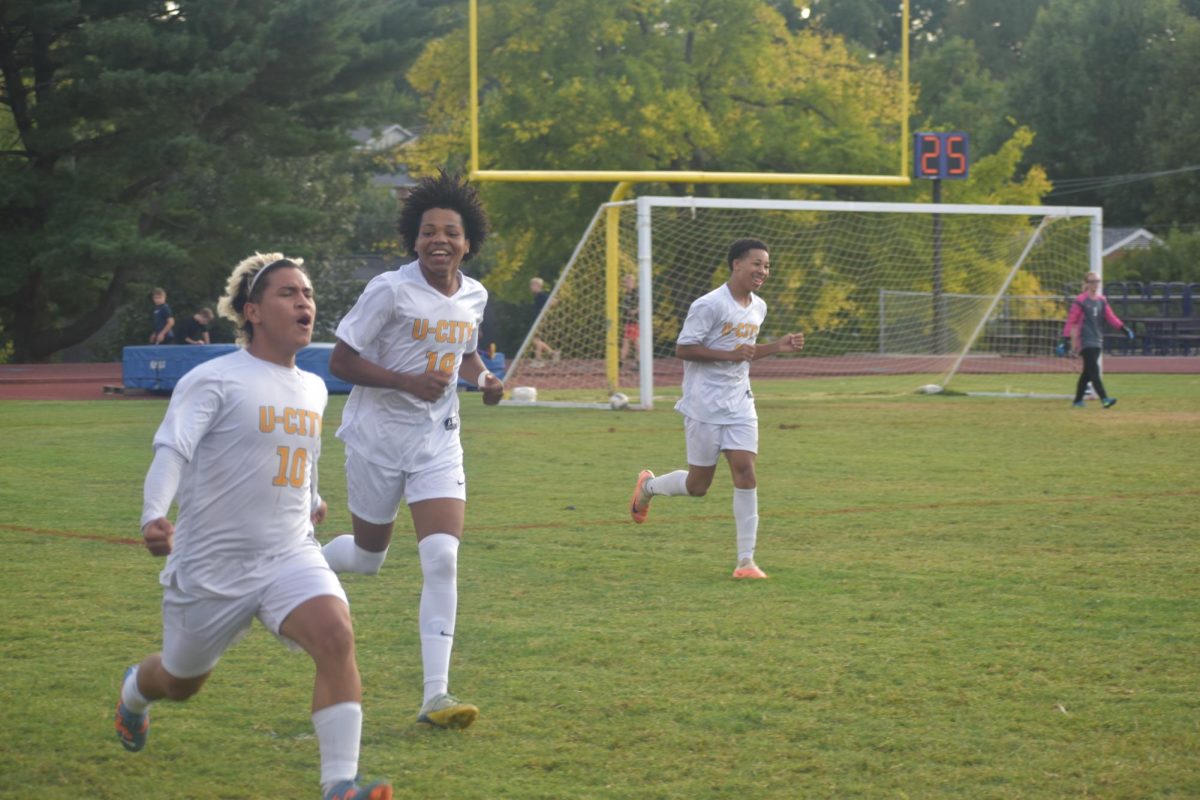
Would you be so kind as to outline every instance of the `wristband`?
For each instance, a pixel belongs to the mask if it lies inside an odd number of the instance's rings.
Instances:
[[[477,377],[477,387],[482,387],[485,382],[488,378],[493,376],[493,373],[489,370],[484,369]]]

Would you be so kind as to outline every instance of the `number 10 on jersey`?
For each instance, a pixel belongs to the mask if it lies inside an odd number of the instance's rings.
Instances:
[[[275,486],[285,486],[289,485],[295,488],[302,488],[307,472],[307,450],[303,448],[297,448],[293,449],[286,446],[276,447],[279,460],[278,472],[271,484]]]

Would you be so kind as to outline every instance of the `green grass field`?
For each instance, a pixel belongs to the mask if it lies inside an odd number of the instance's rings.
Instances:
[[[666,397],[652,413],[482,407],[476,394],[463,396],[469,494],[452,691],[481,707],[481,719],[465,733],[416,728],[421,676],[416,621],[420,574],[406,521],[380,577],[347,577],[365,686],[363,774],[391,778],[403,798],[1195,798],[1200,790],[1200,377],[1120,375],[1109,378],[1117,408],[1074,410],[1063,400],[844,395],[816,382],[760,382],[759,559],[771,581],[734,583],[730,483],[724,470],[707,498],[659,498],[645,526],[630,523],[626,505],[638,469],[668,470],[684,466],[682,425]],[[258,627],[223,659],[204,692],[185,704],[158,703],[148,749],[128,755],[113,736],[111,717],[123,668],[159,645],[159,561],[141,549],[137,525],[151,439],[166,406],[163,400],[0,403],[0,542],[4,543],[0,798],[317,798],[317,751],[308,714],[312,666]],[[332,510],[321,540],[348,529],[340,443],[332,436],[345,398],[334,397],[326,417],[322,491]]]

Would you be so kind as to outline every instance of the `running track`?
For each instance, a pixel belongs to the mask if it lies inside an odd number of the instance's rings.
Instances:
[[[167,395],[136,391],[126,394],[105,392],[105,387],[120,387],[122,383],[122,365],[118,363],[86,364],[0,364],[0,400],[43,400],[162,399]],[[1107,355],[1104,362],[1105,373],[1200,374],[1200,356],[1121,356]],[[755,366],[755,378],[794,378],[836,374],[821,370],[817,358],[775,359]],[[661,377],[656,368],[656,382],[671,383],[672,376],[677,384],[680,376],[670,374],[681,371],[668,368]],[[968,363],[963,371],[973,371]],[[1026,359],[1014,358],[1015,363]],[[1025,371],[1019,368],[1015,372]]]

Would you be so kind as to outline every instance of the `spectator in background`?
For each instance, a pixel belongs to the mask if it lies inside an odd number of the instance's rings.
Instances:
[[[1107,396],[1101,377],[1099,361],[1102,350],[1104,334],[1103,326],[1105,322],[1121,331],[1130,339],[1134,339],[1134,334],[1116,315],[1101,292],[1101,278],[1096,272],[1088,272],[1084,282],[1084,291],[1077,296],[1073,302],[1063,329],[1063,337],[1070,340],[1070,351],[1073,356],[1078,355],[1083,358],[1083,367],[1077,383],[1073,407],[1084,407],[1084,394],[1089,382],[1106,409],[1116,404],[1117,398]]]
[[[549,298],[549,293],[545,291],[543,278],[535,277],[530,280],[530,289],[533,296],[533,325],[537,322]],[[546,354],[553,360],[558,360],[561,354],[536,335],[532,339],[534,359],[540,361]]]
[[[152,333],[149,339],[150,344],[171,344],[173,340],[173,329],[175,322],[172,310],[166,301],[167,296],[165,290],[159,286],[152,290],[151,296],[154,304]]]
[[[211,309],[204,307],[180,325],[178,340],[179,344],[200,345],[210,344],[209,326],[214,319],[214,315]]]

